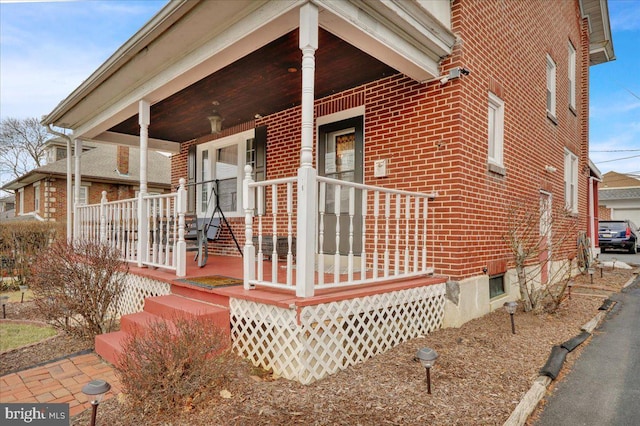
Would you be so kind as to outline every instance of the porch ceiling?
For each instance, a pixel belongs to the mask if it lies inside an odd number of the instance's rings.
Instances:
[[[252,120],[256,114],[264,116],[299,104],[301,99],[301,54],[298,44],[298,30],[296,29],[275,40],[267,45],[163,100],[151,106],[149,137],[161,140],[182,142],[203,136],[212,132],[207,118],[216,110],[223,119],[222,125],[223,129]],[[322,97],[399,72],[325,30],[319,29],[319,48],[316,53],[315,96]],[[109,131],[122,134],[139,135],[138,114],[112,127]],[[214,106],[214,100],[220,105]]]

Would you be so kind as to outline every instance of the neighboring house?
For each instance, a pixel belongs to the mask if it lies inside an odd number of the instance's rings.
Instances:
[[[34,217],[46,221],[66,222],[67,214],[67,177],[66,146],[60,139],[54,139],[48,143],[46,152],[47,164],[37,168],[4,185],[1,189],[14,191],[16,203],[16,219]],[[108,201],[125,199],[134,197],[139,188],[139,150],[125,146],[103,145],[95,145],[83,146],[81,172],[82,176],[78,202],[79,205],[99,203],[102,197],[102,192],[106,191]],[[156,193],[170,192],[170,159],[165,155],[149,151],[149,163],[150,189]]]
[[[537,223],[549,239],[567,229],[588,230],[591,176],[588,155],[589,67],[614,59],[607,5],[603,0],[548,2],[455,0],[429,1],[287,1],[170,2],[43,121],[72,130],[75,137],[172,151],[172,185],[183,179],[192,185],[176,193],[168,218],[151,221],[172,226],[176,215],[183,215],[183,198],[188,194],[187,209],[206,219],[213,213],[212,190],[217,189],[219,204],[244,248],[244,292],[230,297],[233,344],[239,352],[291,378],[307,382],[324,373],[297,369],[334,370],[365,358],[397,342],[443,325],[456,326],[520,298],[509,247],[504,243],[510,207],[518,205],[547,217],[553,209],[566,208],[571,216],[555,230]],[[179,276],[185,274],[182,241],[146,250],[149,241],[168,242],[145,228],[150,221],[138,221],[138,251],[127,249],[126,258],[140,265],[173,268]],[[227,234],[214,248],[215,254],[238,256]],[[575,252],[575,238],[568,238],[561,251],[543,254],[560,260]],[[275,366],[265,353],[279,353],[289,364]],[[405,286],[393,291],[379,284]],[[143,209],[154,211],[149,197]]]
[[[15,216],[15,195],[7,195],[0,198],[0,220],[11,218]]]
[[[599,202],[599,215],[600,219],[607,220],[612,219],[617,220],[628,219],[637,224],[640,223],[640,176],[631,174],[624,174],[611,171],[604,174],[598,190]]]

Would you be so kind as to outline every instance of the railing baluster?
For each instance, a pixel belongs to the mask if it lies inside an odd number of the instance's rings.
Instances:
[[[427,229],[428,207],[428,202],[427,198],[424,198],[423,207],[423,233],[422,256],[422,269],[423,271],[427,270]],[[434,236],[435,239],[435,233]]]
[[[324,284],[324,253],[323,249],[324,245],[324,219],[326,207],[326,182],[320,182],[319,191],[319,202],[318,206],[319,214],[319,223],[318,252],[318,268],[317,281],[320,286]]]
[[[353,281],[353,268],[354,270],[353,259],[354,255],[353,252],[354,230],[354,225],[353,221],[355,213],[355,188],[350,187],[348,192],[349,200],[349,219],[348,240],[349,244],[348,261],[348,266],[347,270],[348,274],[348,281],[351,282]]]
[[[410,244],[410,235],[409,231],[410,227],[411,207],[411,198],[407,194],[406,198],[405,215],[405,244],[404,259],[405,257],[404,273],[408,275],[410,268],[410,260],[409,256],[410,250],[409,248]]]
[[[384,268],[383,275],[385,278],[389,276],[390,262],[389,243],[390,245],[390,219],[391,221],[390,213],[391,197],[391,193],[387,192],[385,195],[385,227],[386,233],[385,237],[384,264]]]
[[[278,208],[277,193],[278,193],[276,183],[270,187],[272,187],[272,216],[273,214],[272,223],[272,281],[276,283],[278,282],[278,265],[277,242],[277,220]]]
[[[413,262],[414,267],[413,270],[416,274],[419,269],[419,253],[418,249],[419,245],[419,229],[420,207],[420,198],[415,197],[415,202],[414,225],[414,239]]]
[[[340,242],[340,224],[341,202],[341,185],[336,184],[334,190],[334,210],[336,221],[335,251],[334,256],[334,283],[339,283],[340,267],[340,252],[339,248]]]
[[[400,252],[399,248],[400,244],[400,231],[401,209],[401,198],[400,194],[396,194],[395,198],[396,202],[395,211],[395,220],[396,228],[395,232],[396,236],[395,243],[395,254],[394,259],[395,263],[394,268],[394,275],[399,275],[400,271]]]
[[[259,186],[257,191],[258,197],[257,201],[258,201],[258,244],[258,272],[258,281],[264,281],[263,264],[263,222],[263,218],[265,214],[265,186]]]
[[[373,273],[373,278],[374,280],[378,278],[378,268],[379,270],[378,262],[379,254],[378,250],[379,240],[379,200],[380,192],[375,190],[374,195],[374,213],[373,211],[374,219],[374,246],[372,263]]]
[[[367,206],[367,199],[368,191],[364,189],[361,194],[361,212],[362,224],[361,231],[362,237],[361,242],[360,265],[360,279],[365,281],[366,277],[366,259],[367,255],[366,246],[366,228]]]
[[[293,235],[293,183],[288,181],[287,186],[287,207],[286,205],[287,213],[287,241],[288,245],[287,258],[287,274],[286,281],[287,285],[292,285],[293,283],[292,277],[293,271],[292,237]]]

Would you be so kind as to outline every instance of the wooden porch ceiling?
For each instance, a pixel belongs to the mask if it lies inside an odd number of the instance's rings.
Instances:
[[[298,46],[298,30],[296,29],[230,65],[171,96],[151,106],[151,117],[148,137],[177,142],[188,141],[208,134],[212,131],[207,117],[213,115],[214,109],[223,118],[222,129],[253,120],[256,114],[265,116],[301,103],[301,62],[302,54]],[[315,97],[319,98],[387,76],[398,72],[394,69],[321,28],[319,34],[319,47],[316,52]],[[138,115],[135,115],[110,129],[110,131],[132,135],[139,135]],[[215,100],[219,105],[212,105]]]

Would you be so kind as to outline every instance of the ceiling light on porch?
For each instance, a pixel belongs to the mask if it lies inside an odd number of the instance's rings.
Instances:
[[[221,128],[223,119],[215,110],[212,115],[207,117],[210,123],[211,127],[211,133],[214,134],[218,134],[221,132]]]
[[[295,67],[291,67],[287,68],[287,70],[289,73],[295,73],[299,70]]]

